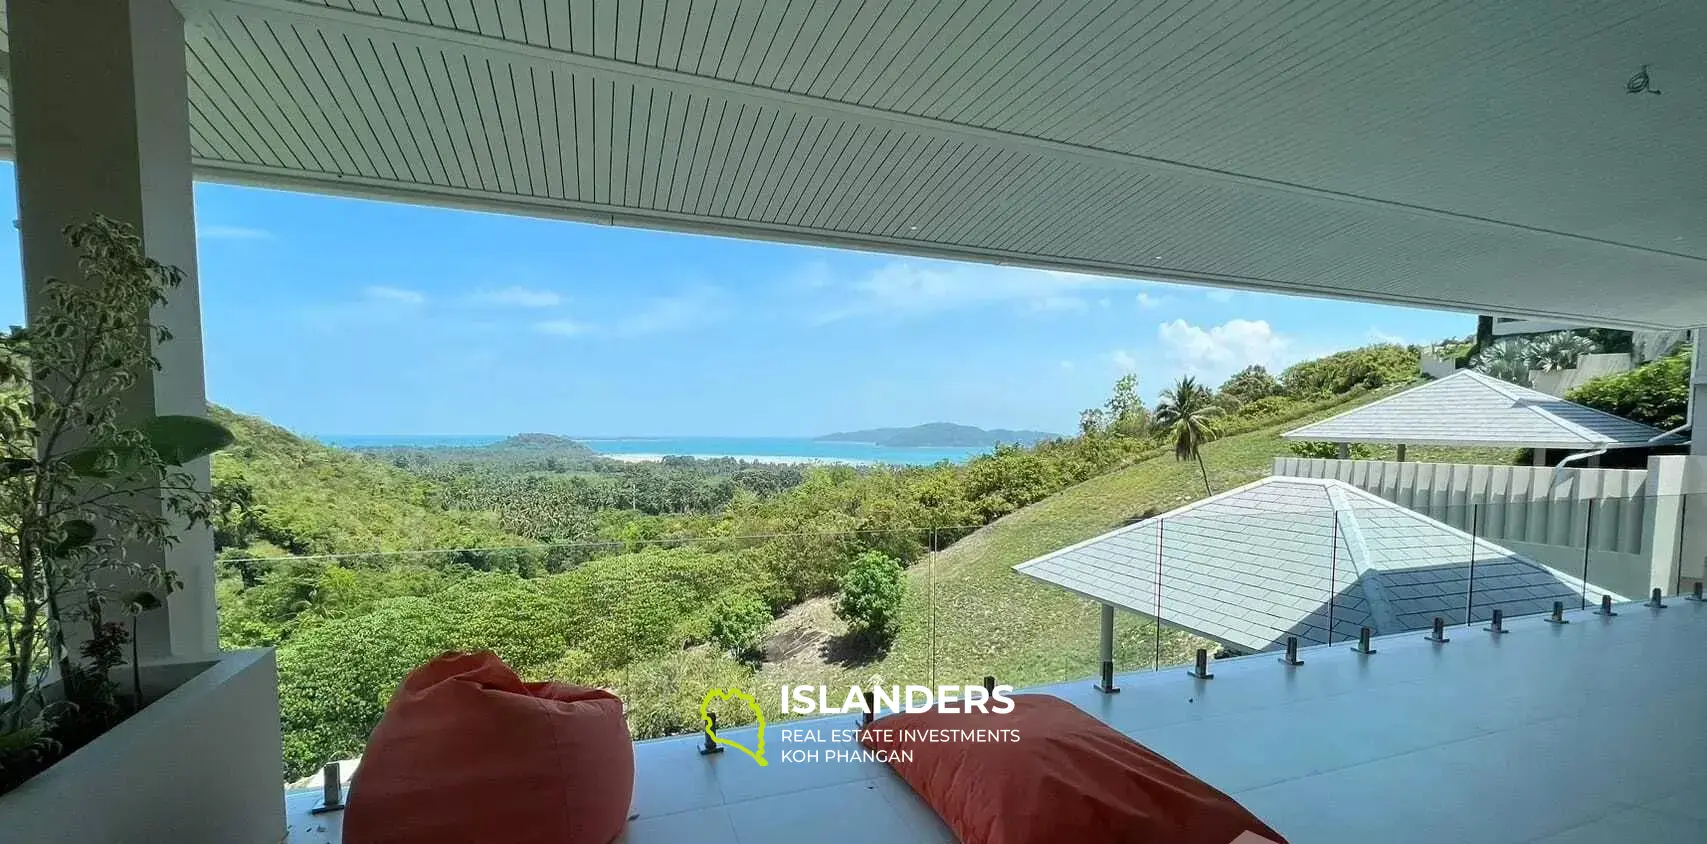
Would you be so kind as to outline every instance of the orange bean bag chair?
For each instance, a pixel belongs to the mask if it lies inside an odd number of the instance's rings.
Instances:
[[[493,653],[446,653],[412,672],[392,698],[351,781],[342,837],[349,844],[463,844],[501,841],[516,844],[607,844],[620,834],[628,817],[633,791],[634,757],[620,699],[605,690],[561,683],[525,683]]]
[[[1010,713],[901,713],[878,719],[860,731],[861,743],[883,752],[892,768],[944,819],[963,844],[1157,844],[1252,844],[1262,841],[1284,844],[1282,837],[1225,794],[1058,697],[1028,694],[1012,696],[1015,707]],[[955,730],[980,731],[981,741],[968,740]],[[911,761],[902,759],[897,751],[910,751]]]

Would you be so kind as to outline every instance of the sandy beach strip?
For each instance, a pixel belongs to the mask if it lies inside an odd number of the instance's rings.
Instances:
[[[704,454],[670,455],[654,453],[604,453],[600,452],[599,456],[626,463],[661,462],[667,457],[688,457],[701,460],[728,459],[758,463],[810,465],[872,465],[873,461],[856,459],[820,456],[754,455],[738,454]]]

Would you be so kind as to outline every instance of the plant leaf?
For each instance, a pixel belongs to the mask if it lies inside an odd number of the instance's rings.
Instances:
[[[68,454],[64,459],[66,464],[75,475],[82,477],[110,477],[117,474],[121,459],[120,452],[114,448],[102,446],[90,446]]]
[[[27,458],[10,458],[0,461],[0,482],[14,477],[32,472],[35,466],[34,461]]]
[[[56,558],[62,558],[74,551],[87,545],[94,539],[96,532],[94,525],[89,521],[78,519],[65,522],[62,526],[65,533],[64,538],[50,549],[51,555]]]
[[[127,602],[131,614],[138,614],[142,612],[159,608],[162,604],[159,598],[151,592],[141,591],[129,596]]]
[[[164,415],[154,417],[143,423],[140,429],[149,444],[167,465],[181,465],[224,448],[233,442],[233,434],[223,426],[206,417],[183,415]]]

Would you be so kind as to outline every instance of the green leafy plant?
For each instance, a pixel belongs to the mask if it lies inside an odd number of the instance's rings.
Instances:
[[[1666,430],[1680,426],[1684,423],[1688,408],[1691,347],[1685,345],[1670,355],[1627,372],[1596,378],[1567,393],[1565,397],[1569,400]]]
[[[1289,450],[1298,457],[1325,459],[1339,459],[1338,443],[1317,441],[1289,443]],[[1348,448],[1349,458],[1355,460],[1368,460],[1374,458],[1374,450],[1364,443],[1351,443]]]
[[[0,437],[0,626],[4,627],[9,698],[0,705],[0,736],[29,728],[45,716],[40,686],[50,665],[64,678],[68,706],[80,708],[79,720],[89,722],[113,690],[106,674],[123,662],[123,644],[133,636],[122,624],[105,622],[104,611],[122,606],[133,619],[151,605],[125,598],[139,584],[153,594],[169,594],[181,581],[157,560],[131,558],[129,549],[170,547],[184,528],[208,520],[211,495],[183,465],[224,447],[232,439],[225,428],[201,416],[140,416],[135,399],[143,375],[161,368],[153,349],[172,339],[168,329],[150,322],[150,315],[182,281],[182,272],[146,257],[138,234],[129,226],[98,215],[65,231],[70,244],[80,253],[80,278],[43,281],[32,324],[0,335]],[[78,661],[69,642],[68,628],[85,623],[90,631]],[[115,583],[131,587],[120,594]]]
[[[766,629],[772,620],[770,609],[761,599],[748,594],[729,592],[720,597],[711,609],[709,641],[739,659],[750,659],[758,652]]]
[[[866,552],[856,558],[841,578],[840,591],[834,607],[836,615],[849,624],[850,632],[864,637],[881,650],[892,642],[897,631],[904,591],[903,570],[899,562],[879,552]]]
[[[1217,393],[1223,404],[1238,408],[1259,400],[1280,395],[1282,391],[1280,383],[1262,365],[1251,365],[1232,376],[1220,386]]]
[[[1286,394],[1294,398],[1313,399],[1330,395],[1343,395],[1358,387],[1373,388],[1408,382],[1420,376],[1420,352],[1417,348],[1390,344],[1381,344],[1341,352],[1293,365],[1282,373],[1279,380]]]

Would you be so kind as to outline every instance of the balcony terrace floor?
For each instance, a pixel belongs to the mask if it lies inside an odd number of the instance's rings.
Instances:
[[[1296,844],[1583,842],[1707,842],[1707,606],[1678,597],[1664,610],[1624,604],[1610,620],[1585,612],[1568,613],[1569,624],[1553,625],[1536,616],[1508,622],[1508,635],[1494,637],[1479,626],[1448,628],[1449,644],[1434,645],[1415,632],[1377,638],[1375,655],[1354,654],[1344,643],[1303,650],[1304,666],[1289,669],[1268,653],[1217,662],[1208,682],[1189,677],[1183,668],[1119,675],[1120,695],[1101,695],[1088,680],[1026,690],[1059,695],[1232,795]],[[778,844],[782,842],[953,842],[955,837],[885,765],[867,762],[784,762],[781,728],[851,728],[854,715],[772,724],[763,769],[739,752],[700,756],[697,735],[636,743],[635,818],[620,841],[632,844]],[[339,844],[337,814],[309,816],[316,793],[287,795],[290,844]],[[751,738],[751,728],[729,736]]]

